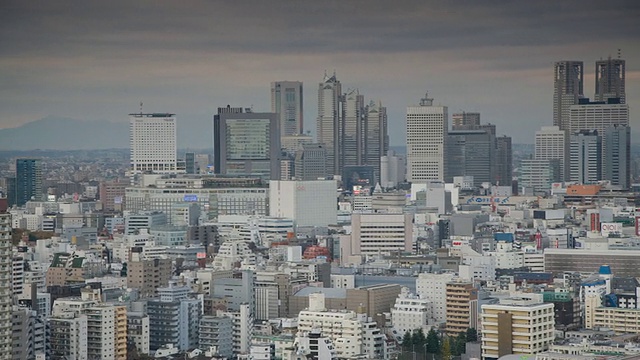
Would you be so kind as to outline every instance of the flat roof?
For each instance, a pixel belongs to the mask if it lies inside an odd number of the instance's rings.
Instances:
[[[139,117],[149,117],[156,118],[171,117],[176,115],[172,113],[132,113],[128,115],[130,116]]]

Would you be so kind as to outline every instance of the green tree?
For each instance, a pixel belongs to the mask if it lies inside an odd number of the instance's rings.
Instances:
[[[477,330],[474,328],[468,328],[466,334],[466,341],[469,342],[474,342],[478,340],[477,335],[478,337]]]
[[[424,347],[426,343],[426,337],[422,328],[418,328],[413,331],[412,338],[412,346],[413,344],[416,350],[416,351],[422,353]]]
[[[454,356],[459,356],[465,353],[466,351],[466,332],[460,332],[457,337],[453,340],[452,352]]]
[[[441,360],[451,360],[452,358],[452,354],[450,341],[449,337],[445,336],[442,341],[441,354]]]
[[[440,340],[436,331],[436,330],[432,328],[428,333],[426,339],[426,345],[427,353],[434,354],[438,354],[440,351]]]
[[[412,342],[412,336],[410,332],[408,331],[406,331],[403,337],[402,342],[402,349],[405,351],[411,351],[413,343]]]

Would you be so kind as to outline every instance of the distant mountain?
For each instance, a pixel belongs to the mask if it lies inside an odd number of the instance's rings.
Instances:
[[[105,121],[86,121],[68,118],[48,116],[42,119],[28,123],[16,128],[0,129],[0,150],[26,150],[39,149],[60,150],[125,148],[129,147],[128,138],[128,123],[116,123]]]

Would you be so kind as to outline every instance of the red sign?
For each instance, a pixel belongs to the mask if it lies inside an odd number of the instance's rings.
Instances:
[[[600,217],[598,213],[592,213],[590,219],[590,230],[593,231],[600,231],[600,221],[599,217]]]

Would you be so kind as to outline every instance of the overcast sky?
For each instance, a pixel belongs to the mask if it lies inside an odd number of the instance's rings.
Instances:
[[[627,65],[627,96],[635,133],[640,131],[637,108],[640,98],[640,2],[636,1],[326,1],[297,0],[213,1],[184,0],[178,1],[0,1],[0,128],[13,127],[51,115],[91,120],[128,121],[127,113],[139,111],[139,101],[144,101],[144,112],[176,112],[181,132],[212,131],[206,125],[218,106],[253,106],[255,111],[270,111],[270,81],[293,80],[304,81],[305,128],[315,132],[318,84],[326,71],[336,73],[344,88],[358,88],[367,100],[381,100],[388,109],[391,145],[404,145],[406,106],[414,104],[428,91],[437,104],[448,105],[450,114],[460,110],[481,112],[482,121],[497,124],[499,133],[512,136],[517,143],[532,143],[535,129],[552,123],[553,62],[559,60],[581,60],[585,62],[585,95],[593,98],[595,61],[610,55],[616,57],[619,47]]]

